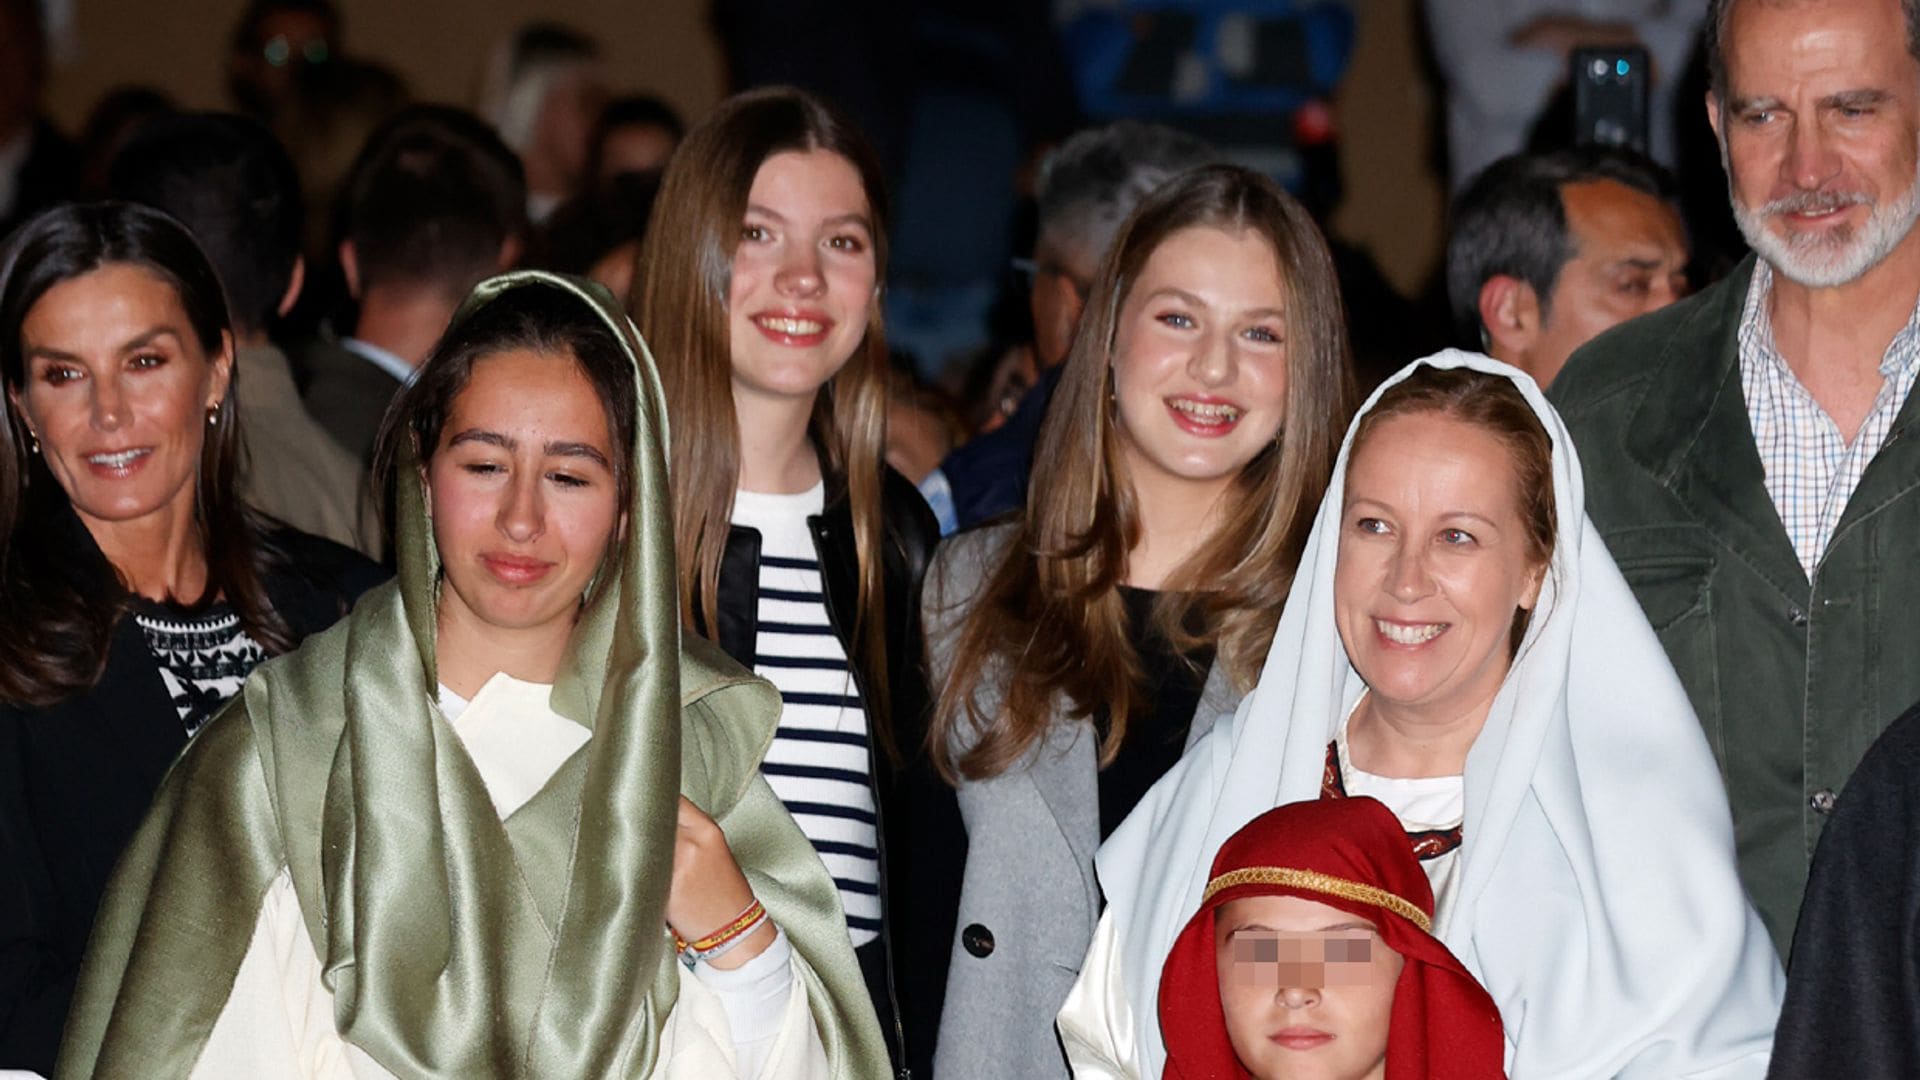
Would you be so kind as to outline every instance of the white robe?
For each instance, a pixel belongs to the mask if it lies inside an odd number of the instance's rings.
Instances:
[[[323,1080],[392,1080],[393,1074],[337,1033],[333,995],[322,982],[322,964],[310,939],[289,874],[284,869],[269,887],[252,938],[229,997],[190,1076],[196,1080],[222,1080],[239,1076]],[[654,1080],[828,1080],[825,1051],[812,1017],[797,960],[782,933],[767,950],[739,969],[724,972],[680,966],[680,996],[662,1031]],[[467,703],[443,690],[440,704],[480,775],[502,821],[533,797],[588,738],[586,729],[554,713],[547,704],[550,688],[497,674]]]
[[[1148,1080],[1147,1070],[1140,1059],[1140,1042],[1131,1005],[1127,1001],[1119,941],[1110,912],[1102,913],[1078,978],[1055,1020],[1075,1080]],[[1451,829],[1462,824],[1464,783],[1460,776],[1408,780],[1383,777],[1360,770],[1353,763],[1347,737],[1351,708],[1333,735],[1347,795],[1371,797],[1385,805],[1408,831]],[[1455,893],[1459,848],[1419,861],[1434,895],[1436,914],[1447,910]]]
[[[1464,828],[1454,897],[1439,914],[1434,933],[1485,986],[1502,1012],[1512,1080],[1558,1077],[1761,1077],[1766,1067],[1783,986],[1779,962],[1737,875],[1731,822],[1721,778],[1683,688],[1599,535],[1586,517],[1580,467],[1568,431],[1528,377],[1484,356],[1450,350],[1420,363],[1499,373],[1519,386],[1552,440],[1557,544],[1528,632],[1466,762]],[[1178,932],[1198,907],[1213,855],[1238,828],[1273,806],[1319,797],[1327,739],[1366,687],[1347,659],[1335,625],[1333,585],[1351,430],[1305,551],[1259,683],[1232,717],[1224,718],[1154,787],[1096,855],[1112,938],[1090,957],[1074,1000],[1089,1007],[1062,1017],[1070,1049],[1134,1043],[1111,1068],[1158,1077],[1164,1061],[1156,1001],[1161,967]]]

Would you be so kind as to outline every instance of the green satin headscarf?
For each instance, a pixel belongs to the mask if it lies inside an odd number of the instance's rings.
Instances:
[[[424,496],[410,452],[399,473],[396,581],[367,594],[343,622],[255,672],[238,698],[196,738],[162,784],[153,809],[118,867],[92,936],[56,1073],[60,1078],[185,1076],[200,1053],[250,943],[264,893],[283,866],[289,871],[344,1037],[401,1077],[647,1077],[679,980],[664,920],[680,793],[719,820],[739,865],[799,956],[814,1017],[836,1076],[887,1076],[887,1056],[827,872],[758,772],[780,714],[778,693],[698,638],[682,639],[676,601],[663,394],[651,355],[609,293],[583,281],[525,270],[482,282],[454,316],[454,325],[521,289],[562,290],[593,310],[634,360],[638,410],[626,538],[582,611],[550,703],[593,734],[539,793],[502,823],[473,764],[437,708],[434,646],[439,564]]]

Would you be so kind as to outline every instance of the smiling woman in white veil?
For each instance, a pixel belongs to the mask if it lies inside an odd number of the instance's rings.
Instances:
[[[1778,960],[1739,883],[1723,786],[1693,712],[1662,650],[1584,512],[1580,468],[1564,426],[1529,378],[1477,354],[1448,351],[1410,366],[1375,393],[1349,432],[1256,690],[1155,787],[1097,855],[1099,879],[1110,904],[1059,1026],[1078,1076],[1159,1076],[1164,1064],[1155,993],[1169,946],[1199,903],[1213,853],[1238,828],[1272,806],[1328,795],[1355,775],[1345,751],[1346,722],[1369,690],[1341,638],[1361,632],[1335,596],[1342,531],[1390,532],[1370,516],[1355,522],[1348,487],[1355,429],[1384,441],[1388,420],[1368,430],[1367,413],[1405,379],[1446,382],[1421,369],[1471,369],[1512,380],[1551,442],[1550,559],[1516,594],[1524,637],[1510,654],[1504,641],[1454,769],[1460,841],[1449,865],[1428,864],[1441,898],[1434,931],[1491,993],[1506,1024],[1508,1073],[1518,1080],[1558,1076],[1758,1077],[1764,1072],[1782,986]],[[1437,621],[1428,628],[1383,626],[1413,647],[1454,627]],[[1453,545],[1458,531],[1428,505],[1411,516]],[[1428,464],[1413,442],[1417,473],[1395,490],[1420,500]],[[1393,650],[1361,645],[1360,666],[1374,671]],[[1422,825],[1387,798],[1411,833]],[[1525,475],[1523,455],[1508,454],[1515,475]],[[1438,777],[1442,773],[1381,771],[1390,776]],[[1372,687],[1385,700],[1404,687]],[[1445,422],[1452,408],[1427,408]]]

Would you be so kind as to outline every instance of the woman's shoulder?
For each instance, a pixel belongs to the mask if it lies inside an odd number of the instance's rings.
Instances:
[[[990,520],[955,533],[940,541],[934,555],[935,565],[957,579],[980,579],[1001,560],[1018,533],[1019,521],[1005,518]]]
[[[390,573],[358,551],[337,542],[276,523],[262,530],[261,543],[270,560],[264,584],[275,605],[305,634],[323,629],[344,614],[362,594],[390,578]]]
[[[928,571],[925,589],[925,605],[930,613],[968,605],[993,569],[1001,560],[1018,531],[1018,522],[1011,520],[996,520],[958,532],[940,541],[934,552]]]

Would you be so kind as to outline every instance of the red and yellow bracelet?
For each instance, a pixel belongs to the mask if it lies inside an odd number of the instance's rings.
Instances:
[[[696,962],[712,960],[722,955],[750,935],[769,916],[761,903],[756,897],[741,914],[709,935],[690,942],[673,933],[676,953],[688,954]]]

